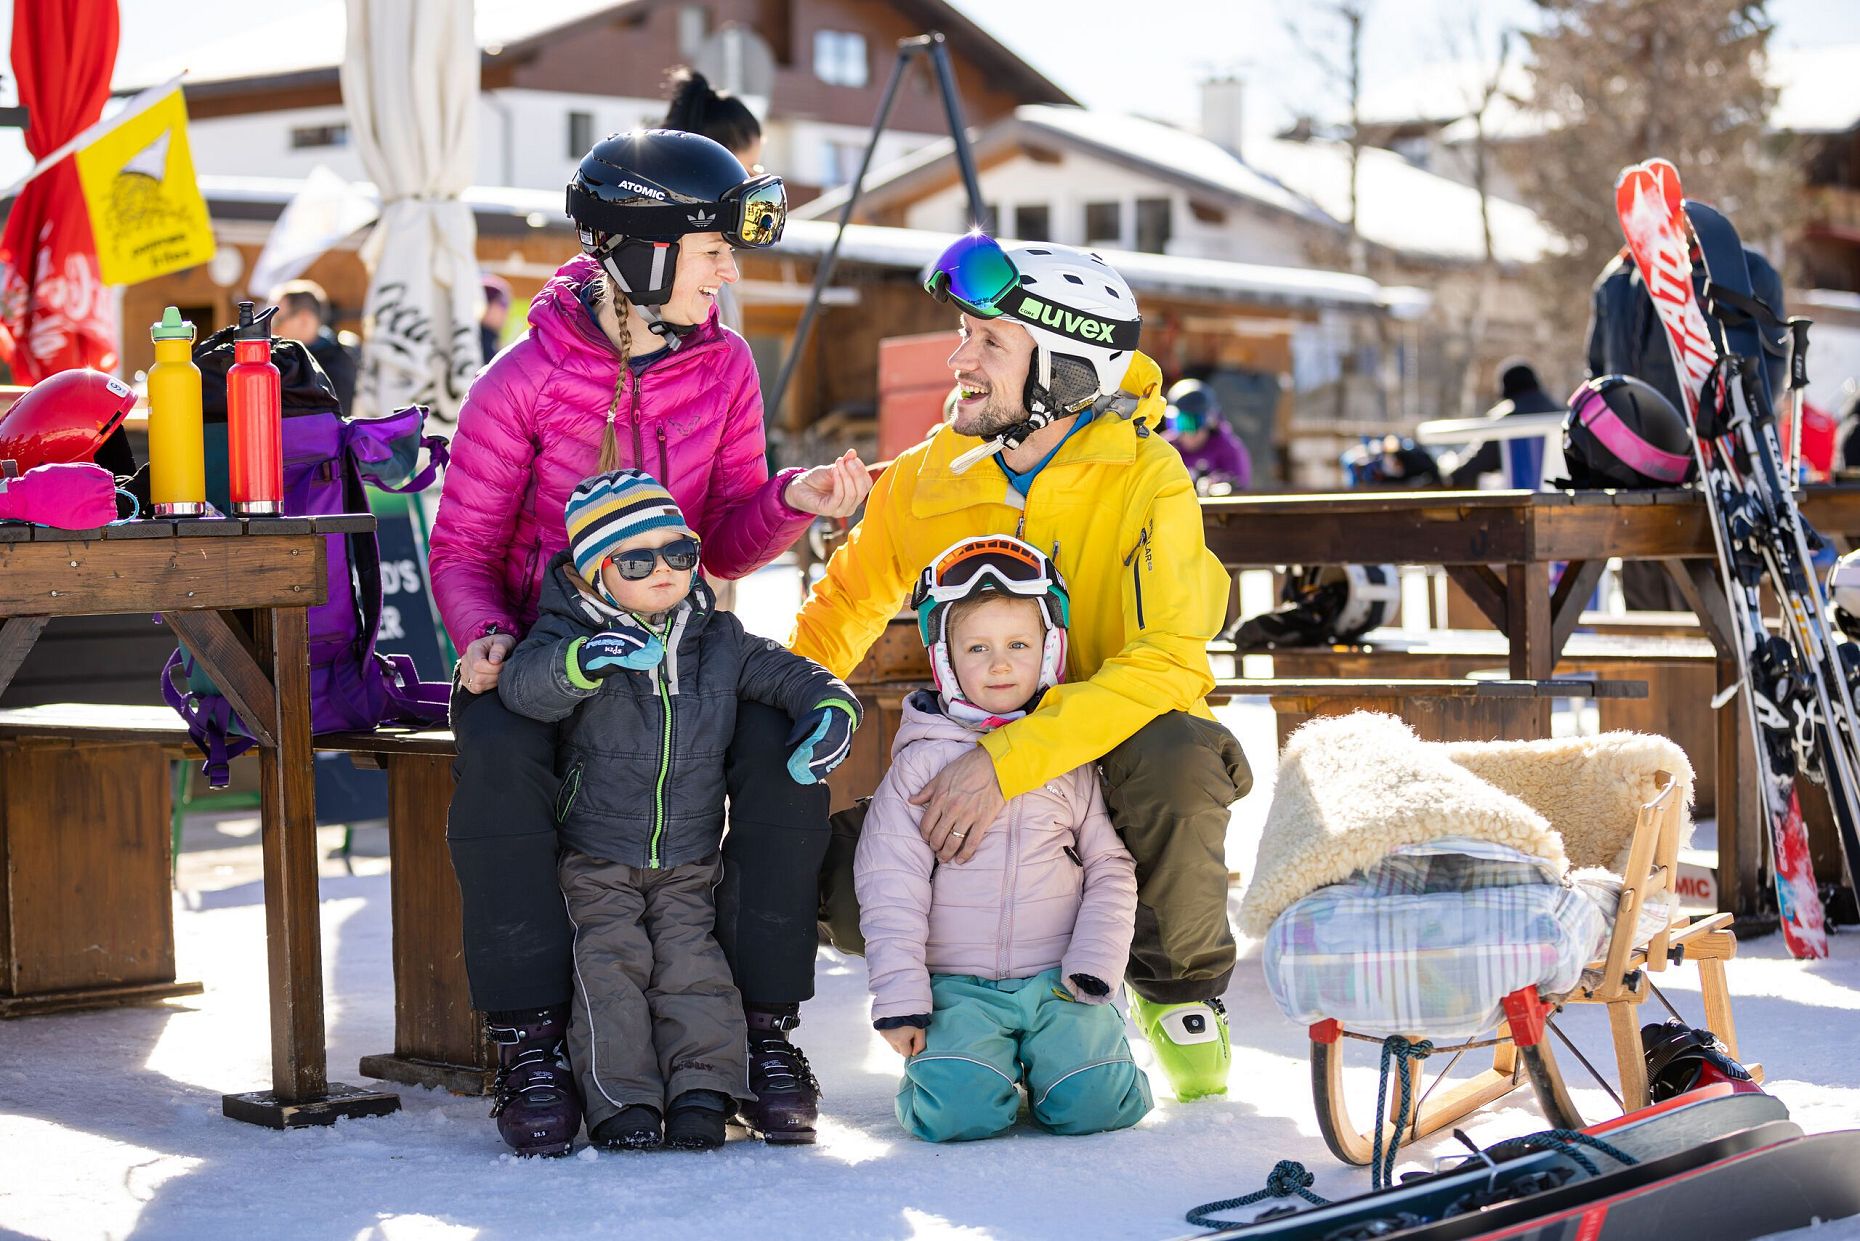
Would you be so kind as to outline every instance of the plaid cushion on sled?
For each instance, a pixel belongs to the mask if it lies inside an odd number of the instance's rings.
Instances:
[[[1496,1027],[1504,994],[1532,984],[1554,995],[1572,988],[1606,935],[1604,915],[1592,897],[1564,881],[1546,861],[1502,845],[1459,837],[1400,848],[1345,883],[1324,887],[1293,904],[1271,925],[1262,956],[1269,989],[1282,1011],[1300,1025],[1335,1017],[1351,1030],[1377,1036],[1399,1033],[1434,1038],[1467,1037]]]

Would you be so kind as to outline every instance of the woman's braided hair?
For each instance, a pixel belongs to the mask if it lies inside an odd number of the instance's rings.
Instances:
[[[604,275],[601,283],[600,298],[611,298],[618,326],[619,363],[613,394],[602,435],[597,470],[603,473],[619,468],[619,456],[616,421],[629,376],[631,348],[630,303],[614,286],[612,278]]]

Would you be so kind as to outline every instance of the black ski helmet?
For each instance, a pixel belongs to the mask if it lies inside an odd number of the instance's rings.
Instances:
[[[1292,647],[1354,642],[1373,629],[1392,623],[1396,619],[1402,590],[1396,565],[1347,564],[1327,566],[1292,566],[1281,592],[1281,606],[1272,612],[1247,619],[1236,631],[1236,646],[1243,652]]]
[[[637,130],[608,136],[587,152],[567,187],[567,214],[575,221],[583,249],[597,258],[622,295],[638,307],[662,306],[671,294],[680,238],[691,233],[720,232],[733,247],[766,247],[780,238],[787,212],[785,189],[779,176],[750,177],[737,158],[721,145],[701,135],[673,130]]]
[[[1664,395],[1650,385],[1632,376],[1613,374],[1596,377],[1579,386],[1569,399],[1563,434],[1563,452],[1571,480],[1578,488],[1654,488],[1682,486],[1692,479],[1696,469],[1690,430],[1684,417]]]

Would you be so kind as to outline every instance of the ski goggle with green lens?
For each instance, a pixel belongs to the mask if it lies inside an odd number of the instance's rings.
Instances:
[[[779,176],[766,175],[749,179],[727,190],[716,203],[691,203],[611,204],[571,183],[568,189],[568,213],[585,229],[615,237],[646,240],[671,240],[692,233],[719,232],[728,244],[741,248],[762,248],[774,244],[782,234],[788,212],[784,182]]]
[[[970,232],[948,247],[933,265],[924,287],[938,301],[954,304],[969,314],[986,319],[1005,317],[1050,331],[1068,339],[1115,350],[1134,350],[1139,342],[1140,322],[1109,319],[1061,305],[1025,291],[1020,273],[1010,257],[995,240],[979,232]]]
[[[682,572],[693,570],[699,562],[700,544],[695,538],[683,538],[654,549],[633,549],[615,553],[608,558],[624,581],[638,581],[652,576],[658,560],[662,560],[670,570]]]

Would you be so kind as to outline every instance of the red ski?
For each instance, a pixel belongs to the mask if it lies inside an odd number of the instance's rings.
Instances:
[[[1749,550],[1748,517],[1752,510],[1732,466],[1732,455],[1701,432],[1700,409],[1720,353],[1694,293],[1692,251],[1678,171],[1666,160],[1652,160],[1623,170],[1616,183],[1616,206],[1627,244],[1666,333],[1691,425],[1701,487],[1706,497],[1739,658],[1741,689],[1758,749],[1762,796],[1759,800],[1768,833],[1780,923],[1790,952],[1799,959],[1827,956],[1827,936],[1797,789],[1801,766],[1794,747],[1792,720],[1779,696],[1788,679],[1775,674],[1778,659],[1787,656],[1786,644],[1779,651],[1764,627],[1759,598],[1763,569]]]

